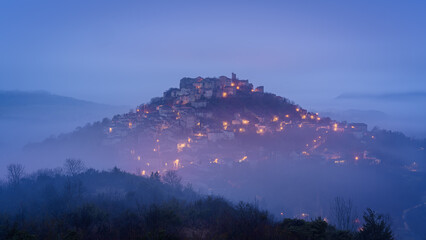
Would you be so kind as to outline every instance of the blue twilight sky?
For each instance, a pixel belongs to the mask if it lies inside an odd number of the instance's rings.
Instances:
[[[299,103],[314,107],[319,100],[330,99],[344,93],[392,93],[416,91],[426,91],[426,1],[222,1],[90,1],[86,0],[62,1],[19,1],[6,0],[0,2],[0,90],[45,90],[58,94],[105,103],[135,106],[161,94],[169,87],[177,86],[180,77],[212,76],[229,75],[234,71],[241,79],[248,79],[256,85],[265,85],[266,90],[289,98]]]

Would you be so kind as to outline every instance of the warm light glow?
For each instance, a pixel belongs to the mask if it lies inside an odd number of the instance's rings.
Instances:
[[[302,115],[301,117],[302,119],[306,119],[306,115]]]
[[[302,124],[299,124],[298,127],[301,128],[302,128]]]
[[[249,120],[244,120],[243,118],[242,123],[244,125],[248,125],[249,124]]]
[[[131,127],[132,129],[132,123],[130,121],[128,125],[130,129]]]
[[[279,118],[278,116],[274,116],[272,121],[275,122],[276,122],[280,119]]]
[[[235,88],[238,90],[241,88],[238,86]]]
[[[176,159],[173,163],[174,168],[177,168],[175,169],[179,168],[179,159]]]
[[[187,141],[189,142],[187,143],[191,143],[192,140],[189,136]]]
[[[198,133],[194,134],[194,136],[199,137],[201,137],[205,136],[205,135],[201,133]]]
[[[137,109],[135,110],[138,112],[141,110]]]
[[[141,159],[140,155],[139,157],[138,155],[137,160],[140,161]]]
[[[235,83],[231,83],[231,86],[235,86]]]
[[[226,130],[227,129],[229,125],[228,122],[224,121],[223,124],[222,122],[224,130]]]
[[[239,128],[239,132],[241,133],[246,131],[245,130],[244,128]]]
[[[152,150],[155,152],[158,150],[155,148]]]
[[[251,88],[251,92],[254,92],[256,90],[252,89]]]
[[[313,119],[314,119],[314,115],[311,115],[310,118]]]
[[[359,158],[357,155],[355,158],[356,161],[360,159]]]
[[[333,162],[336,164],[342,164],[346,161],[342,160],[337,160]]]
[[[317,117],[317,120],[320,121],[322,119],[319,117]]]
[[[216,158],[212,163],[218,164],[218,160],[220,159]]]
[[[376,136],[371,136],[372,139],[376,138],[374,137]]]
[[[256,132],[258,134],[263,134],[264,133],[264,129],[262,128],[258,128]]]
[[[352,129],[356,128],[354,127],[356,126],[351,126]]]
[[[333,130],[336,131],[337,131],[338,124],[336,123],[334,124],[333,125]]]
[[[223,98],[226,98],[227,97],[227,93],[225,92],[223,92],[222,95]]]
[[[158,139],[156,140],[157,144],[160,140]]]
[[[240,163],[246,160],[247,158],[247,156],[245,156],[239,160]]]
[[[296,108],[296,111],[299,112],[301,110],[298,108]]]
[[[186,143],[178,143],[177,146],[177,150],[178,152],[182,152],[183,151],[183,147],[184,148],[187,146]]]
[[[112,132],[112,128],[110,126],[109,131],[110,134]]]
[[[285,115],[286,118],[290,118],[289,117],[288,113],[287,115]]]
[[[142,176],[145,176],[146,172],[145,170],[142,170],[141,173]]]

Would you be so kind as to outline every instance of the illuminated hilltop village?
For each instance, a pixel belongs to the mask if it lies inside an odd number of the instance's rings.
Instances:
[[[102,144],[120,149],[123,158],[128,159],[130,164],[138,163],[140,173],[144,175],[151,172],[188,167],[205,168],[212,164],[226,165],[245,164],[255,165],[264,160],[281,158],[292,159],[317,159],[334,164],[347,164],[361,162],[371,164],[380,164],[380,159],[370,156],[365,141],[374,141],[375,137],[368,132],[366,124],[338,122],[326,118],[322,118],[316,113],[309,112],[284,98],[270,93],[265,93],[263,86],[255,88],[248,80],[239,80],[233,72],[231,79],[224,76],[217,78],[183,78],[180,82],[180,87],[167,90],[161,98],[153,98],[150,103],[138,106],[136,110],[123,115],[116,115],[105,130],[107,136]],[[340,138],[358,143],[342,148],[327,144]]]
[[[169,176],[165,171],[176,169],[184,184],[188,183],[203,192],[231,197],[234,201],[254,199],[281,217],[292,216],[305,219],[315,216],[322,216],[324,207],[329,207],[330,199],[338,193],[378,198],[377,204],[381,205],[390,198],[396,201],[405,195],[415,194],[412,189],[420,189],[422,182],[418,182],[418,187],[413,188],[414,181],[425,172],[426,141],[411,139],[401,133],[375,128],[367,130],[367,124],[339,122],[306,110],[287,99],[264,91],[263,87],[254,87],[248,80],[239,80],[234,73],[232,77],[204,78],[182,78],[178,88],[172,88],[164,92],[162,97],[153,98],[149,103],[140,105],[130,112],[85,125],[70,133],[47,139],[43,143],[34,144],[26,148],[27,159],[40,159],[57,163],[58,159],[77,158],[84,160],[88,166],[99,166],[106,169],[116,166],[125,171],[160,179]],[[122,191],[113,187],[104,190],[119,196]],[[418,203],[422,193],[417,198],[408,207]],[[126,194],[121,196],[132,201],[133,197]],[[115,176],[119,174],[118,169],[114,168]],[[398,212],[404,211],[405,207],[401,207]],[[93,169],[84,174],[92,174]],[[109,183],[117,181],[115,177]]]

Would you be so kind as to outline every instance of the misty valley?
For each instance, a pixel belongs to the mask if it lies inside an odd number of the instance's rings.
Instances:
[[[233,73],[231,77],[181,78],[178,88],[169,88],[164,94],[121,114],[122,108],[101,105],[102,111],[96,112],[97,107],[90,104],[90,111],[97,121],[81,125],[75,130],[48,137],[44,140],[27,144],[16,155],[4,154],[10,159],[16,159],[17,163],[2,161],[6,178],[0,188],[0,238],[11,239],[424,239],[426,235],[426,174],[426,139],[412,138],[401,133],[357,122],[339,121],[308,110],[284,97],[265,91],[263,86],[256,87],[247,80],[240,79]],[[101,114],[109,114],[113,117],[97,118]]]

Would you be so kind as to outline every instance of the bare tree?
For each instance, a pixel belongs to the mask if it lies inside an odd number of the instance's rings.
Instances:
[[[172,186],[176,188],[180,188],[181,186],[181,182],[182,178],[179,176],[178,176],[177,172],[173,170],[170,170],[166,172],[166,173],[162,178],[163,182]]]
[[[69,158],[65,160],[64,169],[66,173],[67,174],[73,176],[77,175],[81,173],[85,170],[85,166],[82,160],[78,159],[73,159]]]
[[[9,184],[14,185],[15,185],[19,184],[21,180],[24,175],[24,169],[23,165],[19,164],[11,164],[7,166],[7,177]]]
[[[345,199],[340,197],[336,197],[333,201],[333,202],[331,206],[331,214],[332,220],[334,223],[337,229],[342,230],[347,230],[351,231],[355,230],[355,221],[357,217],[352,201],[350,199],[346,200]]]

